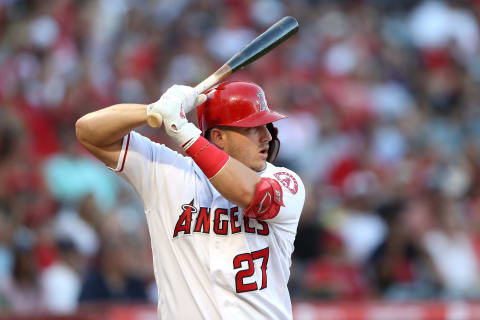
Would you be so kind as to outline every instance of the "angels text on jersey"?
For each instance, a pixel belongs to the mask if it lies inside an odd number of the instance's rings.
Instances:
[[[255,234],[263,236],[269,235],[269,229],[268,224],[264,221],[249,218],[241,214],[238,207],[233,207],[229,209],[225,208],[217,208],[212,212],[212,208],[203,207],[197,208],[194,204],[193,198],[190,203],[181,205],[182,211],[175,225],[173,234],[173,238],[183,235],[189,235],[193,233],[214,233],[218,235],[228,235],[242,232]],[[211,225],[211,214],[213,214],[213,225]]]

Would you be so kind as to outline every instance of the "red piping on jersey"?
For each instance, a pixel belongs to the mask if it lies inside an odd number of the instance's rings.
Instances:
[[[124,155],[121,167],[119,171],[119,172],[123,171],[124,165],[125,163],[128,150],[130,138],[130,132],[128,135],[127,142]]]

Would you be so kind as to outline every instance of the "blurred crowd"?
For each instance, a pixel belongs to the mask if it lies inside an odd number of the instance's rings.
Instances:
[[[309,191],[295,242],[290,289],[293,300],[385,300],[476,299],[480,297],[480,89],[480,0],[433,1],[393,0],[78,0],[0,0],[0,313],[70,313],[85,304],[111,302],[156,303],[149,239],[141,204],[131,188],[79,146],[75,139],[74,122],[85,113],[120,102],[150,103],[156,100],[173,83],[195,85],[220,66],[236,51],[284,15],[292,15],[300,22],[300,32],[280,47],[230,78],[260,83],[272,108],[290,116],[278,123],[281,148],[278,163],[299,173]],[[142,127],[137,131],[173,148],[163,131]]]

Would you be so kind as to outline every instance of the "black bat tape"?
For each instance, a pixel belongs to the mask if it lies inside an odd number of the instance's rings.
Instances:
[[[292,35],[297,32],[299,26],[297,20],[291,16],[286,16],[277,22],[259,36],[253,40],[226,62],[232,69],[232,73],[261,57],[276,47]]]

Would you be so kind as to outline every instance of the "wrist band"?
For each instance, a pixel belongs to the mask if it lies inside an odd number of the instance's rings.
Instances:
[[[204,137],[200,136],[196,141],[191,144],[187,142],[186,152],[195,162],[200,168],[204,172],[208,179],[210,179],[216,175],[225,165],[229,158],[228,154],[211,143],[206,139]]]

